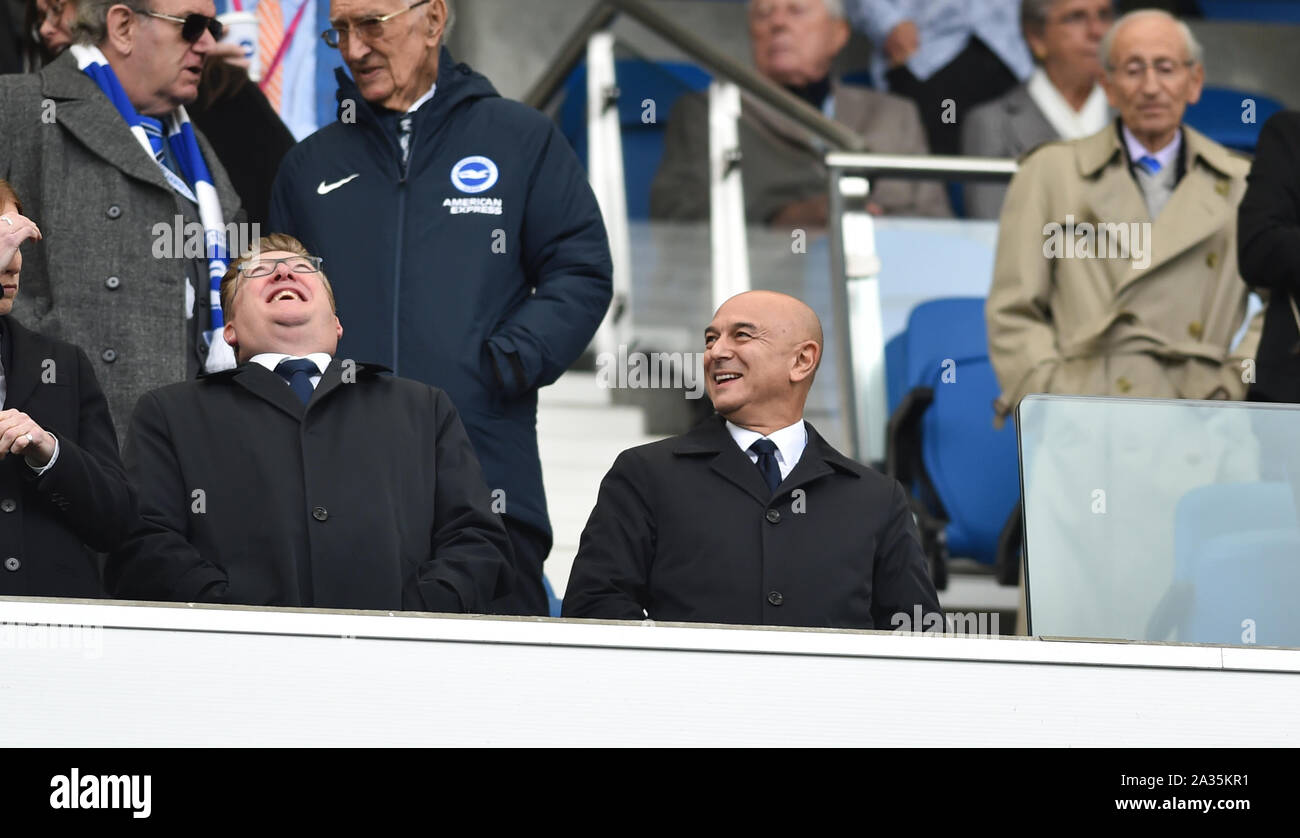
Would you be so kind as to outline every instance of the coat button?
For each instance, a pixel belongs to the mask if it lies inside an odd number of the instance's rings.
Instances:
[[[117,359],[117,354],[115,350],[111,348],[107,348],[101,354],[102,360],[106,363],[112,363]]]
[[[778,591],[772,591],[767,596],[767,601],[773,606],[780,606],[783,602],[783,595]]]
[[[1117,379],[1116,384],[1117,389],[1122,393],[1127,393],[1131,391],[1132,387],[1132,382],[1125,377],[1121,377]]]
[[[4,566],[7,571],[14,572],[18,571],[21,566],[20,560],[16,557],[7,557],[4,563]]]
[[[0,511],[7,513],[11,513],[15,511],[17,507],[16,502],[10,498],[4,498],[0,503]]]
[[[1199,321],[1194,321],[1188,325],[1188,334],[1195,339],[1200,339],[1203,334],[1203,324]]]
[[[1211,252],[1206,255],[1206,265],[1212,269],[1216,267],[1218,259],[1217,253]]]
[[[328,519],[328,512],[324,507],[318,506],[313,508],[312,514],[315,519],[322,522]]]
[[[118,219],[123,214],[119,205],[111,205],[106,212],[107,218],[114,220]]]
[[[105,281],[106,288],[110,290],[115,290],[120,287],[121,282],[118,276],[110,276]]]
[[[1227,195],[1230,189],[1230,185],[1228,181],[1220,178],[1216,183],[1215,188],[1216,192],[1221,195]]]
[[[779,523],[781,519],[781,515],[779,511],[775,509],[769,509],[766,513],[765,517],[768,522],[774,524]]]

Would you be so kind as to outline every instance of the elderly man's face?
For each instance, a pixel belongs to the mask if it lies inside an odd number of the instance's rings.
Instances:
[[[1152,16],[1129,21],[1116,33],[1108,61],[1108,70],[1103,82],[1111,105],[1118,110],[1124,123],[1140,139],[1166,143],[1171,140],[1187,106],[1199,100],[1205,73],[1200,65],[1190,65],[1190,56],[1177,26],[1170,20]]]
[[[145,115],[156,117],[169,113],[179,106],[192,103],[196,98],[205,57],[216,42],[206,30],[195,43],[189,43],[181,38],[182,24],[142,14],[137,14],[132,16],[135,28],[131,54],[118,72],[121,83],[138,111]],[[216,15],[213,0],[153,0],[151,11],[180,18],[197,13],[211,17]]]
[[[829,13],[823,0],[749,0],[749,26],[755,64],[760,73],[780,84],[800,87],[828,76],[833,58],[842,50],[849,38],[850,30],[846,21],[833,18]]]
[[[425,94],[436,79],[438,54],[448,14],[443,0],[434,0],[404,13],[418,0],[333,0],[331,4],[331,27],[351,26],[349,34],[340,40],[339,49],[365,101],[402,112]],[[386,16],[403,11],[379,25],[379,34],[374,37],[363,36],[356,28],[357,22]]]
[[[228,344],[238,344],[241,361],[263,352],[324,352],[333,355],[343,331],[320,272],[311,261],[288,251],[265,251],[246,261],[227,315],[225,335]],[[259,264],[273,267],[267,276],[253,277],[245,275],[249,268]]]
[[[1026,32],[1026,40],[1046,67],[1058,67],[1070,78],[1101,78],[1102,64],[1098,46],[1113,22],[1114,14],[1111,0],[1057,0],[1051,7],[1041,32]]]

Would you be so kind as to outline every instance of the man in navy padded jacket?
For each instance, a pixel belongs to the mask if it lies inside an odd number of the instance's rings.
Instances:
[[[446,0],[333,0],[326,42],[337,46],[352,76],[338,70],[338,119],[299,144],[285,157],[273,188],[269,228],[293,235],[325,260],[340,307],[349,312],[349,328],[339,347],[340,356],[389,365],[395,373],[445,389],[461,415],[511,539],[516,573],[511,598],[493,606],[501,613],[546,614],[542,569],[552,538],[543,487],[536,432],[537,390],[555,381],[587,346],[610,303],[612,266],[602,216],[578,160],[553,123],[540,112],[501,97],[486,78],[454,60],[441,45],[451,20]]]

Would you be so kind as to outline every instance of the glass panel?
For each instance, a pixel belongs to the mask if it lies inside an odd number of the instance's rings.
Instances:
[[[1300,528],[1296,525],[1300,497],[1300,406],[1048,396],[1029,396],[1019,405],[1030,627],[1036,635],[1300,647],[1300,611],[1292,604],[1300,583]]]

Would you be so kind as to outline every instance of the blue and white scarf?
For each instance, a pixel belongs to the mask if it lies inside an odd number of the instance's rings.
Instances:
[[[157,165],[174,190],[198,206],[209,266],[210,331],[205,333],[210,343],[205,368],[209,373],[236,366],[234,353],[223,336],[224,319],[220,301],[220,282],[228,267],[228,259],[224,220],[217,192],[185,109],[180,106],[166,117],[166,141],[172,157],[180,171],[179,177],[163,163],[163,122],[139,114],[126,95],[110,64],[96,46],[74,45],[70,47],[79,68],[96,83],[126,122],[144,150]]]

